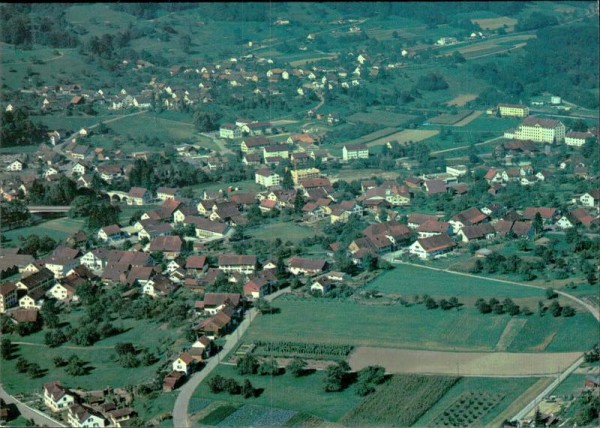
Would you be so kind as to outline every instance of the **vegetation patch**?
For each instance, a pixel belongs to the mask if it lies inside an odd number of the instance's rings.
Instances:
[[[405,125],[409,121],[417,116],[396,113],[385,111],[374,111],[369,113],[363,112],[354,113],[346,119],[352,122],[358,122],[373,123],[388,127],[397,127]]]
[[[458,122],[464,119],[474,112],[470,110],[465,110],[454,114],[442,114],[438,116],[428,120],[428,122],[434,124],[449,125],[453,125]]]
[[[440,415],[433,421],[433,426],[446,426],[463,427],[477,425],[484,415],[490,411],[501,401],[504,396],[502,393],[495,393],[484,391],[470,391],[464,393],[450,406]]]
[[[396,375],[365,399],[339,421],[346,425],[355,426],[377,425],[403,427],[412,425],[451,388],[460,378],[454,377],[407,375]]]
[[[235,412],[240,406],[233,404],[227,403],[221,405],[213,410],[207,415],[199,421],[203,424],[208,425],[216,425],[220,423],[224,419]]]
[[[337,359],[347,357],[352,351],[354,347],[351,345],[343,345],[320,343],[307,343],[282,341],[276,342],[259,340],[254,342],[256,346],[254,353],[263,356],[295,356],[316,359]]]

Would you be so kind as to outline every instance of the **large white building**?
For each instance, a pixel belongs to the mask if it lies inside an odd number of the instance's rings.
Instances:
[[[534,116],[528,116],[521,124],[514,134],[514,138],[518,140],[528,140],[545,143],[556,143],[564,141],[565,137],[565,126],[560,121],[552,119],[542,118]]]
[[[498,104],[498,110],[500,117],[527,117],[529,114],[529,109],[527,106],[516,104]]]
[[[567,145],[579,147],[584,146],[587,140],[593,137],[592,133],[586,132],[579,132],[571,131],[565,135],[565,144]]]
[[[364,144],[351,144],[343,146],[342,156],[344,161],[355,159],[368,159],[369,153],[368,147]]]
[[[280,175],[271,170],[267,168],[263,168],[255,172],[255,182],[261,186],[268,187],[277,186],[281,184],[281,179]]]

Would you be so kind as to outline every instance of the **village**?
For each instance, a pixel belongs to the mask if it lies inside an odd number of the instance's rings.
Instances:
[[[389,54],[353,48],[316,64],[295,65],[262,54],[260,41],[245,42],[244,54],[192,65],[177,62],[158,67],[144,59],[120,61],[118,72],[138,82],[118,87],[90,87],[72,80],[59,85],[28,86],[1,100],[0,108],[16,139],[27,140],[29,150],[3,150],[0,156],[0,205],[2,212],[0,263],[0,321],[3,362],[11,365],[3,383],[1,423],[10,423],[14,412],[3,392],[38,424],[81,427],[188,426],[197,393],[249,355],[280,369],[304,352],[260,354],[260,331],[289,307],[331,302],[381,308],[392,305],[458,312],[464,301],[474,313],[533,317],[552,316],[565,324],[597,312],[598,236],[600,225],[600,189],[598,185],[598,123],[582,108],[548,92],[529,103],[495,102],[469,110],[432,103],[428,108],[373,109],[374,89],[389,79],[409,79],[405,72],[435,58],[460,64],[466,60],[448,49],[505,37],[500,31],[484,30],[426,39]],[[467,292],[421,292],[417,284],[388,289],[389,276],[406,268],[438,271],[536,288],[549,302],[515,292],[521,306],[511,313],[511,293]],[[135,117],[149,122],[164,114],[180,127],[182,115],[193,115],[192,137],[174,140],[114,131],[113,124]],[[520,416],[527,422],[559,423],[573,401],[564,400],[564,405],[541,412],[539,406]],[[513,318],[491,346],[479,344],[475,351],[514,351],[502,341],[518,337],[509,330],[530,321]],[[365,20],[334,20],[336,38],[363,37]],[[322,372],[340,361],[337,356],[317,357],[307,351],[308,371]],[[586,379],[577,387],[595,394],[600,390],[598,370],[575,367]],[[569,346],[554,343],[556,332],[526,350],[564,352]],[[315,49],[325,36],[312,30],[303,36],[298,50]],[[39,121],[52,117],[79,119],[85,126],[41,126]],[[260,387],[232,385],[230,395],[260,397]],[[444,80],[431,72],[415,84],[423,90]],[[330,343],[346,352],[365,344],[334,340]],[[290,334],[290,343],[331,342]],[[359,111],[342,107],[346,99],[370,106]],[[588,337],[576,346],[589,352],[596,339]],[[458,352],[456,345],[436,345],[432,350]],[[359,118],[381,116],[380,128]],[[491,297],[488,311],[481,309],[481,299]],[[290,22],[282,16],[275,25],[284,29]],[[414,92],[393,95],[419,98]],[[30,351],[43,346],[47,354]],[[403,285],[402,272],[394,281]]]

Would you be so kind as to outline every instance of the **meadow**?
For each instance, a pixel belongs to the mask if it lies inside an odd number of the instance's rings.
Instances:
[[[255,229],[249,231],[249,235],[254,238],[268,240],[274,240],[278,238],[284,241],[284,242],[288,240],[295,243],[300,241],[305,238],[309,238],[315,236],[316,234],[314,230],[308,227],[291,222],[285,223],[278,223],[262,225]]]
[[[405,125],[410,120],[415,118],[415,116],[384,111],[373,111],[368,113],[362,112],[355,113],[347,117],[347,120],[351,122],[358,122],[373,123],[388,127],[397,127]]]
[[[3,237],[15,244],[19,243],[21,237],[26,237],[34,234],[41,237],[48,236],[58,241],[61,241],[80,230],[84,228],[84,220],[80,219],[64,218],[60,218],[46,221],[34,226],[14,229],[2,233]]]

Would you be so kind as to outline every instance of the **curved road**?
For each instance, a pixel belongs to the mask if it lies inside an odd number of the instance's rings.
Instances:
[[[257,315],[257,310],[253,308],[247,312],[247,315],[234,332],[227,336],[226,342],[221,351],[209,359],[207,363],[200,371],[193,374],[190,378],[179,390],[172,413],[174,428],[187,428],[191,427],[188,412],[189,402],[193,393],[198,386],[212,371],[220,362],[222,357],[226,356],[237,344]],[[265,297],[265,300],[270,301],[283,294],[289,292],[291,288],[287,287]]]

